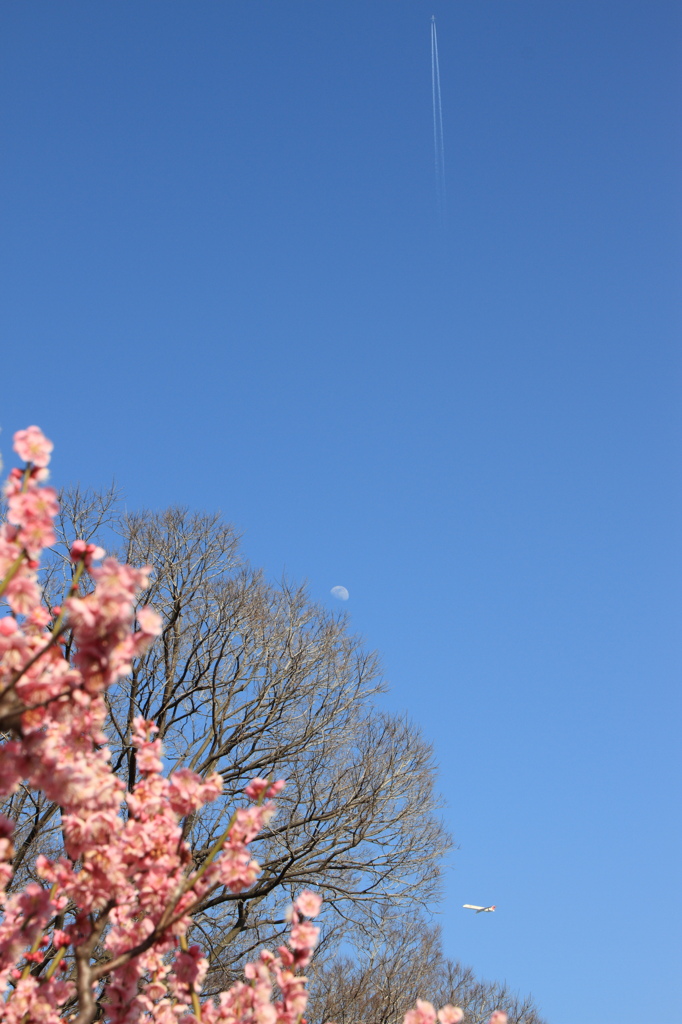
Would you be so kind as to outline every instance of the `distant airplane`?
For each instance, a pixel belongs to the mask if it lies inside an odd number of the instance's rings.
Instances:
[[[472,909],[476,911],[476,913],[487,912],[491,912],[495,911],[496,907],[495,905],[484,907],[485,906],[467,905],[463,905],[463,908],[468,909]]]

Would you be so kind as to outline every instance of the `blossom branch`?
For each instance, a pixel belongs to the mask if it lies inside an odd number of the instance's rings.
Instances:
[[[320,911],[321,897],[304,889],[289,910],[289,943],[245,966],[245,980],[201,1002],[201,987],[209,965],[199,947],[187,944],[193,915],[211,903],[207,898],[221,887],[230,899],[248,896],[252,905],[274,888],[283,876],[271,865],[262,873],[248,846],[261,835],[275,810],[272,800],[285,783],[257,777],[244,789],[251,805],[237,809],[196,870],[181,824],[220,795],[223,782],[217,772],[205,778],[181,767],[165,778],[157,726],[140,718],[132,720],[135,773],[129,792],[111,768],[105,733],[107,688],[125,676],[162,631],[162,620],[150,607],[137,607],[140,593],[149,586],[149,569],[122,565],[94,545],[78,539],[69,553],[76,568],[46,644],[42,639],[51,616],[42,604],[36,573],[43,550],[54,543],[53,521],[59,510],[56,492],[44,486],[52,445],[36,426],[15,434],[15,449],[26,467],[11,471],[6,488],[8,517],[0,527],[0,595],[5,595],[12,614],[0,619],[0,727],[10,726],[17,736],[0,747],[0,795],[37,791],[49,804],[41,823],[60,807],[63,854],[53,861],[41,853],[30,870],[35,880],[5,899],[0,929],[0,991],[12,986],[3,1004],[3,1024],[61,1024],[90,1024],[103,1009],[110,1024],[174,1024],[194,1018],[197,1024],[301,1024],[307,1000],[303,969],[309,964],[320,933],[311,921]],[[0,900],[12,879],[12,822],[0,816]],[[458,1024],[461,1012],[450,1006],[436,1013],[430,1003],[419,1003],[404,1024]],[[73,955],[75,970],[69,979],[57,974],[67,955]],[[87,569],[95,589],[81,597],[78,586]],[[59,641],[68,627],[74,649],[60,650]],[[42,945],[55,952],[47,965]],[[23,843],[19,863],[29,850]]]

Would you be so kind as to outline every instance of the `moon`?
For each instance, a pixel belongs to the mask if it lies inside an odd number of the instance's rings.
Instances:
[[[340,585],[332,587],[330,592],[333,596],[339,600],[346,601],[349,599],[349,592],[346,587]]]

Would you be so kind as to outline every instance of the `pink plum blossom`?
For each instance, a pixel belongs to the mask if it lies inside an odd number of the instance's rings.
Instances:
[[[71,548],[70,553],[71,561],[77,562],[82,560],[87,568],[90,568],[94,560],[101,560],[105,555],[104,549],[93,544],[89,544],[82,540],[75,540]]]
[[[216,772],[206,780],[187,769],[182,768],[175,771],[169,781],[168,795],[172,809],[180,816],[185,816],[200,806],[216,799],[222,791],[222,778]]]
[[[215,872],[221,883],[235,893],[243,891],[251,887],[260,873],[260,866],[256,860],[251,859],[246,848],[228,846],[217,861]]]
[[[266,779],[259,778],[255,778],[244,789],[245,794],[253,801],[259,801],[265,797],[272,798],[278,794],[286,785],[286,780],[278,780],[273,783]]]
[[[319,929],[309,922],[299,922],[292,927],[290,935],[289,943],[294,950],[306,950],[314,948],[317,943],[319,935]]]
[[[404,1024],[435,1024],[436,1018],[436,1013],[432,1004],[427,1001],[418,999],[414,1008],[406,1013],[404,1020]]]
[[[463,1020],[464,1014],[461,1008],[448,1004],[439,1010],[437,1016],[440,1024],[459,1024]]]
[[[300,913],[306,917],[315,917],[319,914],[322,903],[322,899],[319,895],[307,890],[303,890],[295,901],[294,906]],[[451,1022],[442,1022],[442,1024],[451,1024]]]
[[[247,844],[252,841],[271,819],[275,812],[275,805],[269,802],[261,805],[238,809],[235,813],[235,820],[231,830],[231,839]]]
[[[54,446],[52,442],[48,440],[37,426],[31,426],[23,430],[17,431],[14,435],[14,450],[26,463],[32,463],[38,467],[46,467],[50,461],[50,456]]]

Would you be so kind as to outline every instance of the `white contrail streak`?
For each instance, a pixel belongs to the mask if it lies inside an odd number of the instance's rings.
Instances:
[[[441,88],[435,15],[431,18],[431,62],[434,146],[435,171],[437,195],[440,215],[444,217],[445,207],[445,169],[442,110]]]

